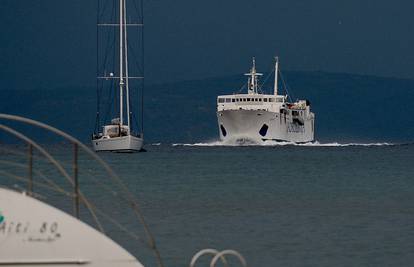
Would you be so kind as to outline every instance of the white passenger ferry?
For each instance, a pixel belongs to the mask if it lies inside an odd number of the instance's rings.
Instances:
[[[217,114],[220,139],[225,142],[237,143],[246,141],[257,143],[268,140],[301,143],[310,142],[314,140],[314,125],[315,115],[311,111],[310,102],[307,100],[299,100],[295,102],[287,102],[288,95],[278,95],[278,58],[276,58],[275,67],[274,94],[264,94],[259,92],[258,77],[264,75],[256,72],[255,60],[253,57],[253,65],[250,72],[244,75],[249,76],[247,86],[248,90],[247,94],[220,95],[217,99]]]

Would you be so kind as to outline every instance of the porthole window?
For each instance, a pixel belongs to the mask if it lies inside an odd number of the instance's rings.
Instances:
[[[263,125],[260,130],[259,133],[260,135],[264,137],[267,133],[268,129],[268,125],[264,124]]]
[[[220,125],[220,129],[223,136],[225,137],[227,134],[226,130],[223,125]]]

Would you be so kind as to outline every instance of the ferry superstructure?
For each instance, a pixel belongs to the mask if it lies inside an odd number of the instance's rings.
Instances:
[[[315,116],[311,109],[309,100],[299,100],[295,102],[288,102],[288,95],[278,95],[278,83],[279,61],[277,57],[275,61],[274,90],[273,94],[263,94],[259,92],[258,77],[264,74],[256,72],[255,60],[253,57],[253,65],[249,73],[244,74],[248,77],[247,90],[247,94],[221,95],[217,97],[217,115],[220,139],[225,142],[237,143],[246,141],[255,143],[269,140],[278,141],[284,141],[298,143],[314,142],[314,130]]]

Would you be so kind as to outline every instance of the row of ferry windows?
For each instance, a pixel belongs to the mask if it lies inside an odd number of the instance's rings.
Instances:
[[[236,102],[283,102],[283,99],[279,98],[219,98],[218,101],[218,103],[225,103]]]

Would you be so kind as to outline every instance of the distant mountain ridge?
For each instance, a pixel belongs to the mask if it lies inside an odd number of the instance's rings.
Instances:
[[[341,142],[410,142],[414,140],[414,80],[335,73],[287,71],[282,74],[287,84],[292,98],[308,99],[312,104],[312,109],[316,115],[316,139],[322,142],[334,141]],[[145,138],[147,143],[158,142],[164,143],[183,142],[201,142],[217,140],[218,136],[216,117],[216,96],[222,94],[230,94],[238,92],[247,81],[243,75],[234,75],[209,79],[150,85],[146,86],[144,108]],[[95,125],[96,103],[95,88],[71,88],[24,90],[9,90],[5,88],[0,89],[0,112],[25,116],[48,123],[69,133],[83,141],[88,142]],[[271,92],[272,82],[269,78],[269,83],[263,87],[265,91]]]

